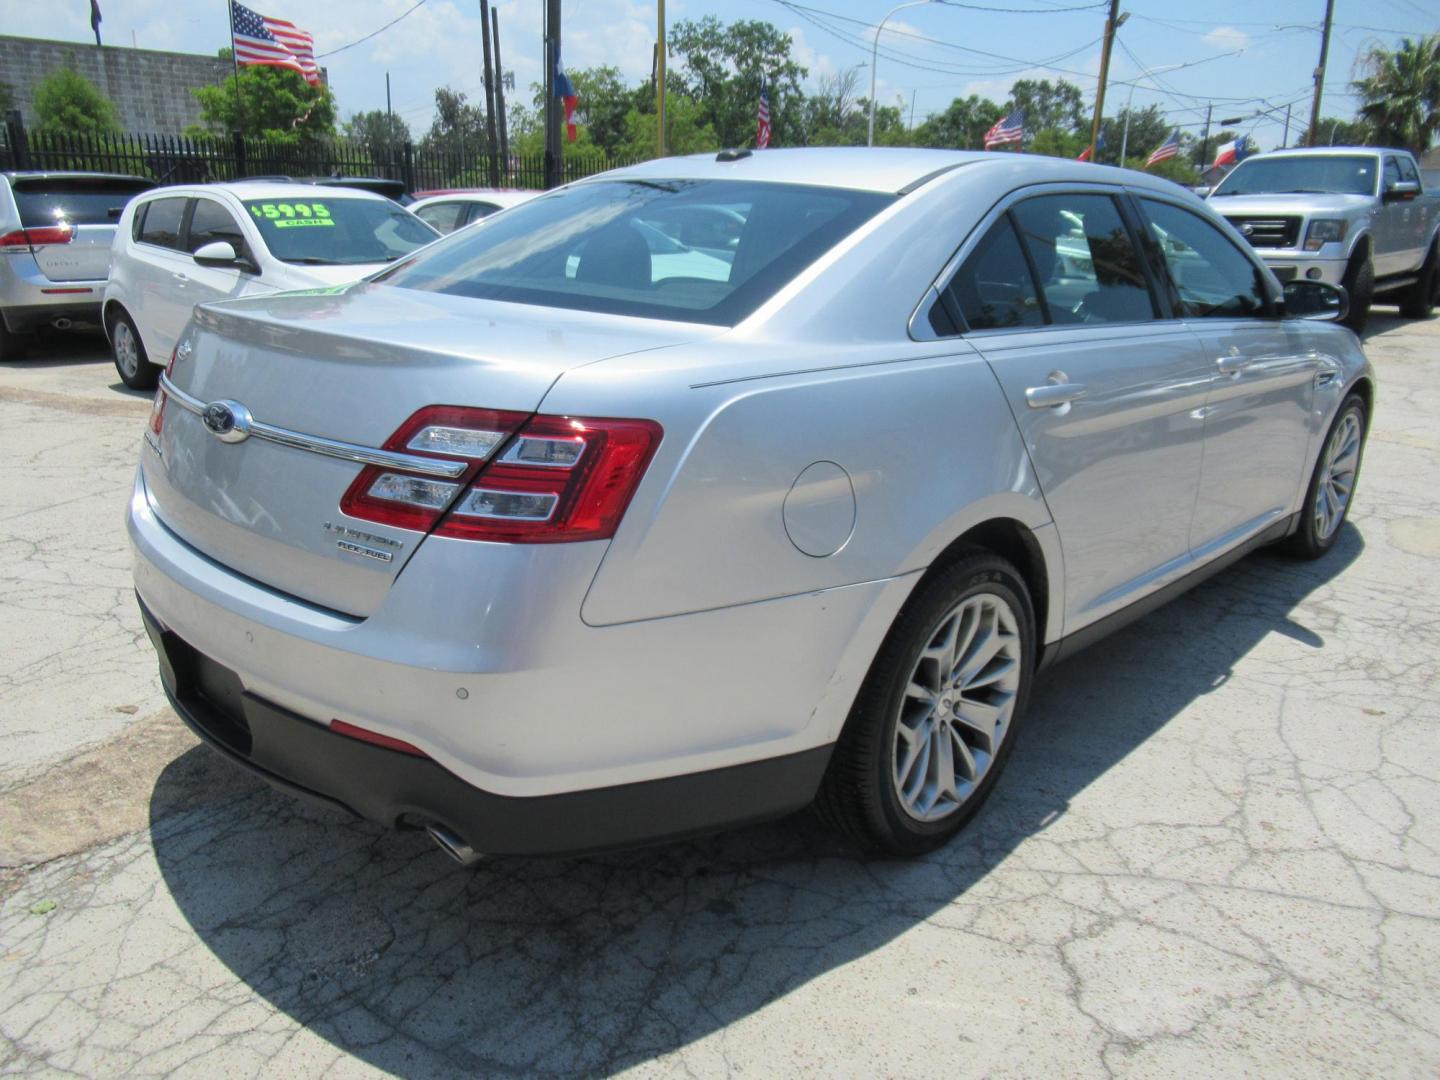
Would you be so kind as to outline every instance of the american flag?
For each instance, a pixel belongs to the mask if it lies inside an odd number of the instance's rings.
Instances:
[[[1024,111],[1017,109],[994,124],[985,135],[984,148],[989,151],[992,147],[1021,142],[1023,138],[1024,124]]]
[[[756,145],[757,149],[767,148],[771,139],[771,124],[768,89],[762,75],[757,114],[757,122]]]
[[[320,83],[318,66],[315,58],[313,36],[287,21],[263,16],[235,1],[231,0],[232,40],[236,61],[242,65],[276,66],[298,71],[312,86]]]
[[[1175,157],[1179,150],[1179,133],[1178,128],[1159,146],[1155,149],[1147,159],[1145,163],[1146,168],[1161,161]]]

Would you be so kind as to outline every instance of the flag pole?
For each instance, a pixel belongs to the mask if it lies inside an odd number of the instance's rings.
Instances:
[[[232,58],[232,66],[237,102],[237,128],[243,136],[244,128],[244,110],[243,97],[239,80],[238,63],[238,57],[235,45],[234,16],[233,0],[225,0],[228,16]]]

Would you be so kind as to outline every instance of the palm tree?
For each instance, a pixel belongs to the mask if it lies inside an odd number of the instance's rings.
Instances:
[[[1373,129],[1376,143],[1383,146],[1406,146],[1418,155],[1428,148],[1434,135],[1440,130],[1440,34],[1431,34],[1417,41],[1407,38],[1393,51],[1375,45],[1361,59],[1359,67],[1365,74],[1352,84],[1363,99],[1358,113]]]

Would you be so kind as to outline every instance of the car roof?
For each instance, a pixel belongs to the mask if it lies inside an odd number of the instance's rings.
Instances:
[[[390,202],[386,197],[357,188],[345,188],[338,192],[333,188],[318,191],[317,186],[309,183],[265,181],[240,181],[199,184],[180,184],[154,189],[146,196],[210,194],[221,192],[230,194],[241,200],[260,199],[292,199],[306,201],[321,199],[352,198]]]
[[[42,170],[5,170],[1,175],[10,180],[82,179],[95,180],[117,180],[154,185],[154,181],[138,175],[88,171]]]
[[[1010,170],[1018,185],[1053,182],[1083,182],[1117,184],[1171,193],[1185,190],[1171,181],[1134,170],[1079,162],[1071,159],[1021,153],[878,147],[838,147],[830,148],[802,148],[712,153],[658,159],[596,175],[578,183],[617,179],[720,179],[797,184],[903,194],[938,176],[959,169]]]
[[[1251,160],[1255,157],[1302,156],[1332,156],[1362,154],[1372,155],[1384,152],[1389,148],[1358,146],[1323,146],[1319,147],[1294,147],[1277,149],[1255,155],[1245,160]],[[1409,152],[1396,149],[1390,152]]]

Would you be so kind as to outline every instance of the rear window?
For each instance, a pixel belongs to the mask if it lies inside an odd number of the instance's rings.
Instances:
[[[377,279],[398,287],[544,306],[732,326],[762,304],[802,270],[894,199],[892,195],[815,186],[704,180],[588,182],[512,208],[481,229],[460,233]]]
[[[389,200],[361,199],[319,192],[316,198],[248,200],[244,204],[272,255],[285,262],[318,265],[342,265],[391,262],[436,239],[437,232],[410,213]]]
[[[154,186],[151,182],[141,179],[124,179],[47,177],[30,179],[20,178],[12,181],[14,195],[23,227],[41,227],[63,221],[73,225],[116,224],[127,203],[136,195]]]

